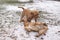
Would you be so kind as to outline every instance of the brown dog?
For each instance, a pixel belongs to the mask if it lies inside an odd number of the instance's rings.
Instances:
[[[39,16],[39,11],[35,10],[32,11],[28,9],[26,9],[22,7],[18,7],[18,8],[22,8],[23,10],[21,18],[22,19],[25,15],[26,17],[28,22],[31,22],[32,19],[35,19],[36,22],[38,17],[39,17],[38,14]],[[19,21],[21,22],[22,20]]]
[[[27,30],[29,32],[34,31],[39,33],[35,36],[38,37],[43,34],[45,34],[45,33],[48,29],[47,24],[42,22],[28,22],[25,16],[24,19],[21,20],[24,21],[24,26],[25,30]]]

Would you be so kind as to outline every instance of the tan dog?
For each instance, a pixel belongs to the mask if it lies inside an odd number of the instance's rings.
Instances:
[[[48,29],[47,24],[42,22],[28,22],[25,16],[24,19],[21,20],[24,21],[24,26],[25,30],[27,30],[29,32],[34,31],[39,33],[35,36],[38,37],[43,34],[45,34],[45,33]]]
[[[19,7],[17,8],[22,8],[23,10],[21,18],[22,19],[25,15],[26,17],[28,22],[31,22],[32,19],[35,19],[36,22],[38,17],[39,17],[38,14],[39,16],[39,11],[35,10],[32,11],[28,9],[24,9],[23,7]],[[19,21],[21,22],[22,20]]]

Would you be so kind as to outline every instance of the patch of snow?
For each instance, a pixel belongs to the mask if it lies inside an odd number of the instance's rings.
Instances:
[[[17,11],[24,11],[21,9],[17,7],[19,6],[8,5],[7,7],[6,5],[6,10],[10,10]]]
[[[27,2],[31,0],[29,0],[17,0],[21,2]]]
[[[60,31],[59,33],[60,29],[60,21],[59,23],[60,19],[60,2],[58,2],[52,1],[54,2],[50,1],[51,2],[48,1],[46,2],[33,3],[32,5],[28,4],[30,5],[26,4],[24,7],[30,8],[31,10],[34,9],[39,9],[37,10],[42,11],[40,15],[41,18],[39,18],[39,21],[42,21],[47,23],[48,25],[48,32],[47,30],[46,35],[41,35],[40,37],[36,37],[34,36],[38,33],[34,32],[29,32],[31,33],[26,32],[26,29],[25,31],[23,23],[19,23],[20,16],[15,12],[20,11],[21,11],[23,10],[17,7],[19,6],[15,6],[11,5],[6,6],[6,10],[1,11],[0,14],[0,40],[60,40]],[[46,12],[46,13],[45,14],[45,12]]]

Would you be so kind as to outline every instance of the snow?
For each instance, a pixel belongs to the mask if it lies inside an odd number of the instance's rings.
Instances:
[[[31,0],[29,0],[17,0],[21,2],[27,2]]]
[[[8,5],[6,8],[6,10],[10,10],[17,11],[23,11],[23,10],[18,8],[18,6]]]
[[[39,16],[41,17],[37,20],[39,21],[46,22],[48,26],[48,31],[47,29],[46,35],[41,35],[40,37],[36,37],[34,36],[38,33],[35,32],[32,32],[28,33],[24,28],[24,27],[23,23],[21,23],[19,22],[21,15],[21,11],[23,10],[17,7],[19,6],[11,5],[7,5],[9,6],[5,5],[5,9],[1,9],[0,12],[0,40],[60,40],[60,31],[59,33],[60,29],[60,2],[52,1],[45,1],[47,2],[42,2],[29,4],[25,4],[24,7],[28,8],[32,10],[32,9],[36,9],[40,11],[42,11]],[[28,5],[28,6],[27,7],[27,5]],[[3,8],[4,8],[4,7],[3,6]],[[20,12],[19,13],[19,11],[20,11]]]

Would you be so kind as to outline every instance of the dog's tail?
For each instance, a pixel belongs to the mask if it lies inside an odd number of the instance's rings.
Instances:
[[[22,7],[17,7],[20,8],[25,9]]]

